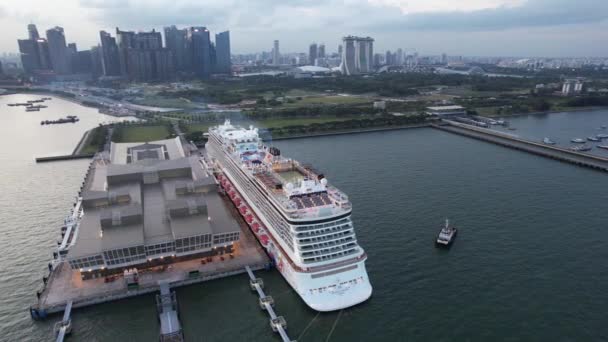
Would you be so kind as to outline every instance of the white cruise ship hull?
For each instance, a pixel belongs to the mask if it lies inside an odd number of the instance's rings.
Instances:
[[[266,227],[265,234],[270,236],[270,240],[262,241],[260,232],[252,231],[272,259],[277,269],[289,284],[309,307],[315,310],[324,312],[340,310],[359,304],[370,298],[372,291],[372,287],[368,278],[365,265],[366,256],[363,252],[358,255],[352,255],[348,258],[324,265],[306,269],[296,266],[286,254],[278,241],[278,237],[269,221],[265,217],[255,200],[249,195],[244,186],[233,173],[238,172],[226,154],[214,147],[208,147],[207,151],[215,164],[222,172],[225,177],[230,183],[232,189],[237,190],[239,196],[255,215],[257,220]]]

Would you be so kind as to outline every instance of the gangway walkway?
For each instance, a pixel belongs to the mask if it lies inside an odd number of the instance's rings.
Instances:
[[[56,342],[63,342],[66,335],[71,334],[71,317],[72,301],[69,301],[66,306],[65,309],[62,321],[56,323],[54,328],[56,335]]]
[[[164,282],[160,284],[160,294],[156,296],[157,312],[158,310],[160,325],[160,342],[181,342],[184,340],[180,322],[179,320],[177,302],[175,291],[170,291],[169,283]]]
[[[273,309],[274,301],[272,297],[266,295],[263,290],[263,282],[261,278],[256,278],[249,266],[245,266],[246,270],[250,278],[250,285],[251,289],[257,291],[259,298],[259,303],[261,308],[267,311],[270,317],[270,325],[273,331],[279,333],[283,341],[284,342],[291,342],[285,330],[287,325],[286,320],[281,316],[277,316]]]

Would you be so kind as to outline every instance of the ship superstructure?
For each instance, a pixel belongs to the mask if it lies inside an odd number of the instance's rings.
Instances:
[[[257,128],[244,128],[232,125],[228,120],[223,124],[209,129],[209,140],[206,147],[208,161],[216,168],[218,180],[230,195],[262,244],[274,260],[280,273],[310,307],[319,311],[332,311],[352,306],[367,300],[371,295],[372,290],[365,267],[366,254],[358,244],[351,219],[352,206],[347,195],[329,183],[322,173],[311,166],[304,165],[295,160],[282,156],[279,149],[265,145],[259,136]]]

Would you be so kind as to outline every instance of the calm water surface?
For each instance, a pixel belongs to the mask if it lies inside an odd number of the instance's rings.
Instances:
[[[274,142],[287,155],[316,165],[337,186],[349,194],[354,205],[353,217],[359,241],[369,254],[368,271],[375,291],[370,301],[339,313],[317,314],[302,303],[276,271],[260,272],[269,293],[277,300],[277,311],[287,319],[290,337],[299,341],[454,341],[530,340],[537,341],[608,340],[604,303],[608,300],[606,267],[608,230],[605,206],[608,175],[431,129],[416,129]],[[52,339],[52,325],[59,317],[42,322],[31,322],[26,308],[33,301],[64,217],[80,184],[87,161],[33,165],[32,156],[71,150],[81,136],[58,133],[50,140],[32,140],[30,134],[6,127],[43,131],[34,124],[26,125],[28,113],[13,113],[4,103],[8,97],[0,97],[0,126],[3,145],[0,172],[1,238],[6,252],[0,262],[0,318],[1,341],[37,341]],[[188,341],[276,341],[244,275],[176,290],[182,319]],[[145,296],[74,311],[72,341],[156,341],[159,335],[153,296]],[[577,126],[581,131],[589,129],[588,115],[608,122],[608,112],[575,113],[576,119],[560,114],[529,120],[556,127],[555,140],[562,125]],[[460,234],[450,251],[435,249],[433,239],[447,216],[460,228]],[[88,109],[62,102],[61,114],[96,115]],[[523,134],[527,119],[522,117],[517,133]]]

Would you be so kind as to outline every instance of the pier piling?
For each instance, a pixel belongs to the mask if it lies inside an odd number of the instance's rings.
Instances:
[[[259,297],[259,303],[263,310],[267,311],[270,317],[270,327],[274,332],[278,332],[284,342],[291,342],[291,341],[286,332],[287,322],[283,316],[277,316],[274,310],[274,301],[271,297],[266,295],[263,290],[263,280],[260,278],[256,278],[249,266],[246,266],[245,268],[250,278],[250,286],[252,291],[256,291]]]

